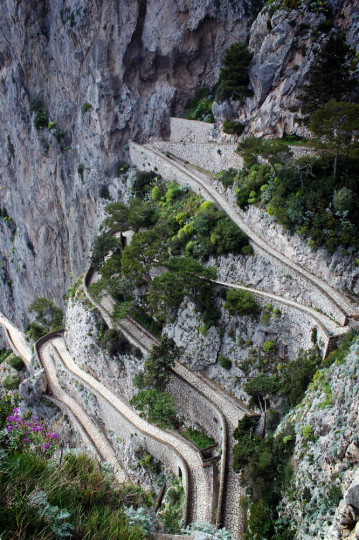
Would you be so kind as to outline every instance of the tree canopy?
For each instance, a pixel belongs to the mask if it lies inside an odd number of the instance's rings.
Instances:
[[[216,95],[217,101],[222,101],[227,98],[242,101],[246,97],[252,95],[252,91],[248,87],[250,81],[249,78],[248,71],[250,63],[253,57],[253,53],[248,48],[245,43],[237,42],[239,43],[233,43],[227,50],[222,60],[223,67],[220,69],[219,82]]]
[[[342,35],[335,36],[331,35],[320,51],[317,61],[311,67],[308,84],[303,87],[303,96],[302,94],[303,105],[302,109],[304,113],[312,113],[331,100],[340,101],[353,90],[355,83],[351,69],[350,62],[353,54]]]

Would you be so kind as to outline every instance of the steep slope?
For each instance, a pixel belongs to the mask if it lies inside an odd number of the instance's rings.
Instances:
[[[105,187],[116,185],[119,158],[126,156],[126,144],[130,135],[144,139],[165,129],[169,110],[183,104],[196,87],[212,84],[217,79],[221,55],[232,41],[245,38],[252,10],[251,3],[245,0],[238,2],[209,0],[205,2],[149,0],[76,1],[42,0],[38,2],[22,1],[1,3],[0,58],[0,169],[1,173],[0,214],[6,221],[0,225],[0,307],[11,318],[24,323],[27,307],[36,296],[46,296],[59,302],[68,285],[71,271],[75,277],[85,268],[90,247],[100,221],[98,200],[100,194],[107,196]],[[42,102],[33,102],[40,95]]]

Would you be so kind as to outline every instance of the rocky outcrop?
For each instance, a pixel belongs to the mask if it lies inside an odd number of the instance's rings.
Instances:
[[[226,48],[232,41],[245,39],[253,8],[248,0],[237,2],[208,0],[199,3],[192,0],[123,0],[75,2],[53,0],[29,1],[1,3],[0,62],[0,163],[1,181],[0,206],[12,220],[0,224],[0,308],[15,321],[22,323],[26,320],[28,306],[37,296],[45,296],[60,303],[72,276],[76,277],[85,269],[91,244],[102,217],[98,201],[110,191],[114,195],[126,187],[117,181],[118,161],[127,156],[126,144],[129,136],[143,139],[166,132],[169,109],[177,109],[192,95],[195,88],[213,84],[218,75],[220,60]],[[48,115],[39,131],[34,126],[35,113],[30,111],[30,101],[40,95]]]
[[[327,369],[319,370],[304,399],[297,409],[289,415],[297,434],[293,461],[294,467],[294,480],[281,505],[281,515],[285,518],[293,521],[293,528],[297,529],[296,538],[306,540],[323,538],[330,540],[341,538],[356,538],[354,529],[358,532],[359,513],[357,507],[358,501],[359,479],[358,469],[359,457],[358,418],[359,390],[358,377],[358,362],[359,344],[358,340],[352,344],[350,352],[342,363],[338,362]]]
[[[318,10],[311,10],[305,1],[296,9],[280,9],[279,2],[274,2],[262,10],[251,27],[249,45],[254,54],[249,71],[250,83],[254,96],[246,99],[243,106],[235,103],[216,104],[213,108],[213,114],[220,120],[237,113],[241,122],[249,123],[245,134],[250,134],[280,137],[286,133],[308,134],[301,117],[299,97],[303,83],[307,82],[310,68],[314,61],[317,53],[328,36],[328,31],[318,29],[319,24],[325,22],[325,15]],[[358,15],[359,9],[357,3],[350,0],[325,2],[333,16],[335,25],[345,33],[347,41],[354,49],[359,49]]]

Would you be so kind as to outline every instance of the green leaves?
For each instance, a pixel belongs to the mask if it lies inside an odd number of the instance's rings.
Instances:
[[[131,405],[141,412],[141,416],[150,422],[164,428],[174,428],[178,423],[176,415],[176,403],[175,399],[165,392],[161,392],[155,389],[150,389],[141,391],[130,400]]]
[[[258,309],[254,296],[249,291],[233,289],[228,289],[226,296],[227,300],[224,306],[232,315],[253,315],[257,313]]]
[[[163,336],[160,343],[158,345],[154,345],[151,351],[150,356],[145,362],[144,366],[145,368],[145,375],[143,381],[145,385],[153,386],[157,391],[164,391],[169,380],[171,372],[175,362],[176,357],[178,357],[180,353],[179,349],[177,348],[173,339]]]
[[[243,101],[245,97],[252,95],[252,91],[248,89],[249,81],[248,71],[250,63],[253,57],[253,53],[248,48],[246,44],[238,42],[239,43],[233,43],[227,50],[222,62],[223,66],[220,70],[219,83],[216,95],[216,101],[222,101],[228,98],[236,100]]]
[[[302,109],[304,113],[312,113],[331,100],[340,101],[351,92],[355,85],[349,61],[352,56],[352,52],[342,36],[336,36],[332,35],[324,45],[315,64],[311,67],[309,82],[303,89],[303,105]]]
[[[63,324],[63,315],[62,311],[59,307],[55,306],[53,302],[46,298],[42,297],[34,300],[34,301],[29,307],[27,312],[36,314],[36,323],[31,323],[34,327],[36,326],[43,330],[40,325],[44,326],[47,331],[55,330],[61,328]]]
[[[164,249],[159,236],[153,229],[148,231],[138,232],[133,237],[130,245],[125,247],[122,258],[122,275],[138,284],[144,281],[148,283],[152,281],[150,274],[150,269],[160,258]]]

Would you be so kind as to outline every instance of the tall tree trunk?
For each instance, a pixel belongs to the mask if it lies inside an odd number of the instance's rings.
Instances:
[[[335,154],[334,167],[334,177],[337,178],[337,174],[338,158],[338,153]]]

